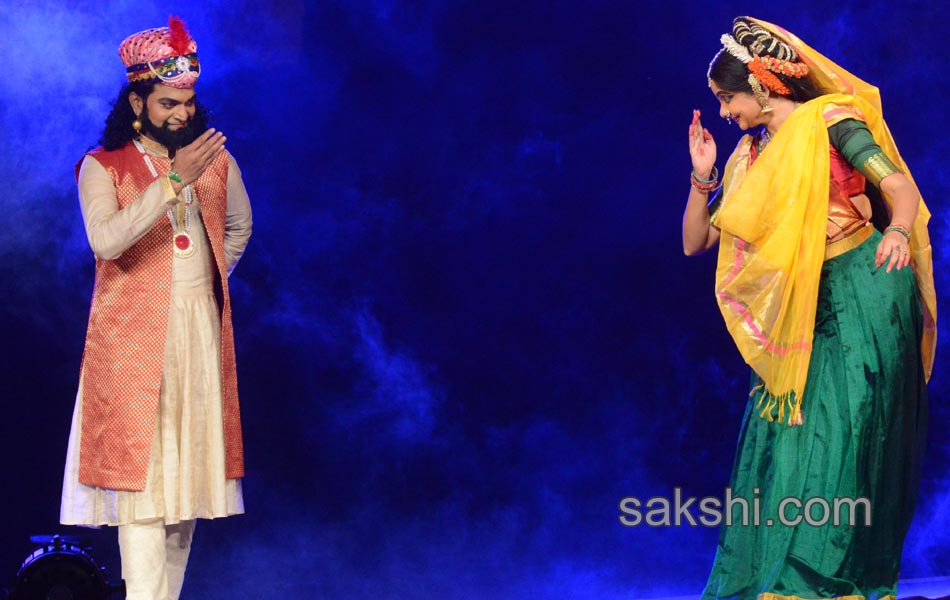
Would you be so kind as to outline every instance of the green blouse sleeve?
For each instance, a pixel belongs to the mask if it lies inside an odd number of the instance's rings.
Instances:
[[[888,158],[877,144],[867,126],[861,121],[854,119],[845,119],[828,128],[830,142],[864,177],[876,187],[880,188],[880,182],[889,175],[901,171]]]

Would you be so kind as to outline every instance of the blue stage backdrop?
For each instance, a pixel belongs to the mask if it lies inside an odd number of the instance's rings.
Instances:
[[[699,593],[717,543],[714,528],[623,528],[617,503],[625,496],[721,495],[728,480],[749,375],[724,327],[712,294],[715,256],[686,259],[681,250],[680,220],[689,185],[686,135],[693,108],[700,108],[720,147],[720,168],[740,132],[722,121],[706,83],[706,66],[735,15],[748,13],[781,24],[882,90],[886,118],[931,208],[938,291],[948,294],[947,68],[944,60],[950,5],[942,3],[786,3],[512,0],[315,2],[34,1],[0,5],[2,142],[0,154],[2,317],[4,539],[0,554],[0,579],[7,584],[31,548],[27,534],[57,531],[62,470],[92,287],[93,257],[86,242],[75,189],[74,164],[95,142],[125,75],[115,49],[126,35],[182,15],[197,40],[204,70],[198,88],[242,169],[254,208],[254,237],[231,281],[247,456],[246,516],[199,524],[184,598],[625,599]],[[906,546],[904,577],[950,575],[947,416],[949,350],[940,347],[931,387],[932,427],[921,504]],[[119,577],[114,530],[91,532],[96,551]]]

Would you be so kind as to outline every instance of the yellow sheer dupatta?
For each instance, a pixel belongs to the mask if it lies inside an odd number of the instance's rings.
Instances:
[[[722,230],[717,271],[716,296],[727,326],[745,360],[764,381],[766,404],[759,416],[773,420],[776,406],[779,420],[795,421],[800,413],[811,351],[821,267],[824,257],[830,179],[829,146],[826,117],[834,119],[843,106],[864,117],[870,131],[889,158],[913,181],[881,116],[877,105],[864,97],[845,94],[828,94],[799,106],[784,123],[752,166],[748,166],[752,137],[743,137],[724,170],[724,199],[714,224]],[[922,200],[912,232],[911,250],[921,298],[929,317],[923,340],[924,365],[929,379],[936,335],[935,319],[936,311],[930,243],[927,231],[928,212]],[[789,34],[780,31],[776,33],[786,40]]]
[[[717,301],[726,323],[743,357],[765,383],[768,401],[760,415],[771,420],[777,404],[779,419],[798,419],[811,351],[821,267],[824,257],[830,177],[828,136],[823,117],[826,96],[799,106],[788,118],[753,164],[748,167],[748,153],[752,143],[751,136],[744,137],[727,165],[723,203],[715,222],[721,233],[716,282]]]
[[[891,161],[900,168],[913,185],[916,192],[920,195],[910,170],[902,158],[882,116],[883,112],[878,88],[860,79],[810,47],[793,34],[776,25],[756,19],[750,19],[790,45],[799,54],[800,58],[810,69],[810,76],[816,80],[821,89],[855,96],[869,104],[870,108],[862,109],[866,122],[876,141]],[[921,197],[916,218],[911,230],[912,237],[910,247],[912,261],[924,314],[924,332],[922,342],[923,361],[926,379],[930,380],[935,354],[937,330],[937,306],[933,272],[932,249],[929,236],[928,225],[931,214]]]

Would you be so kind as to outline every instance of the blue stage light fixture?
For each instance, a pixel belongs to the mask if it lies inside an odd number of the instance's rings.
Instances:
[[[8,600],[107,600],[125,597],[125,582],[110,583],[106,580],[105,568],[98,566],[89,553],[90,548],[84,547],[78,538],[55,535],[51,536],[31,536],[31,542],[39,547],[25,560],[17,573],[15,582]]]

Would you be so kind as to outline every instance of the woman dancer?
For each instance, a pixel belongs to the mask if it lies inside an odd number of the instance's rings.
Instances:
[[[927,222],[930,216],[881,116],[879,92],[778,27],[752,18],[738,18],[709,67],[708,82],[720,105],[720,116],[748,131],[726,163],[721,184],[716,167],[716,144],[695,110],[689,132],[692,187],[683,220],[684,251],[690,256],[720,244],[716,283],[717,301],[739,350],[754,372],[730,483],[733,496],[745,498],[756,513],[721,528],[715,561],[702,599],[894,599],[903,542],[914,511],[927,421],[926,381],[933,363],[936,306]],[[721,193],[708,203],[710,193],[721,187]]]

